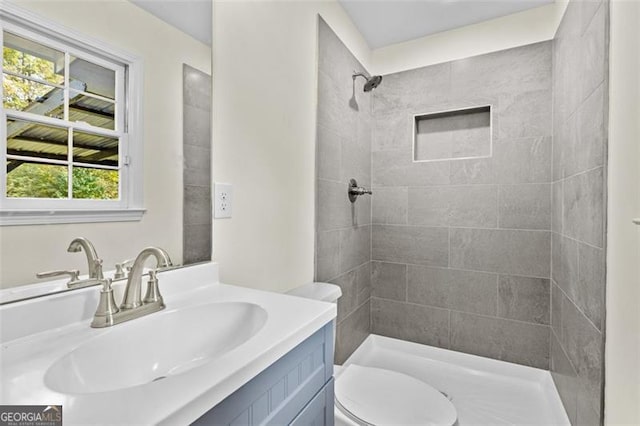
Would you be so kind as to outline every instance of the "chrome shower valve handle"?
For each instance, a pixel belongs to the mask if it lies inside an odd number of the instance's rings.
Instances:
[[[352,178],[349,183],[348,190],[348,196],[351,203],[355,203],[357,197],[366,194],[371,195],[372,191],[363,187],[359,187],[356,180]]]

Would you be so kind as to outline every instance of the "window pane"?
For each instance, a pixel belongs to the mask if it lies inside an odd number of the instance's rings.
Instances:
[[[4,74],[3,75],[3,107],[5,108],[58,118],[63,118],[64,110],[64,93],[63,89]]]
[[[67,180],[68,170],[67,166],[63,166],[33,163],[24,162],[19,160],[7,160],[6,196],[10,198],[67,198],[68,194],[68,184]]]
[[[89,93],[105,97],[111,99],[115,99],[115,71],[103,67],[85,60],[72,56],[70,59],[70,84],[79,83],[81,87],[80,90]]]
[[[3,68],[13,72],[61,85],[64,83],[64,53],[7,32],[3,32],[4,43],[3,50]]]
[[[118,167],[119,155],[118,157],[119,142],[118,138],[96,135],[80,131],[74,130],[73,137],[73,161],[76,162],[107,166]]]
[[[68,152],[68,130],[65,128],[50,126],[27,121],[7,119],[7,154],[25,156],[41,159],[50,159],[66,161]]]
[[[96,169],[74,166],[72,173],[73,178],[72,182],[74,199],[95,199],[114,200],[119,198],[118,187],[119,189],[119,174],[118,170],[114,170]]]
[[[70,96],[69,113],[69,120],[75,122],[84,122],[94,126],[114,130],[114,119],[115,105],[111,102],[95,98],[74,92],[71,92]]]

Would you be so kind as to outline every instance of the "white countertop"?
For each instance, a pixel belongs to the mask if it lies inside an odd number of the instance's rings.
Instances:
[[[335,304],[316,301],[217,283],[217,264],[207,263],[159,274],[160,288],[167,306],[166,310],[105,329],[94,329],[89,326],[97,303],[98,288],[89,288],[0,306],[1,337],[0,368],[0,404],[26,404],[63,405],[63,424],[183,424],[192,422],[337,316]],[[47,387],[44,381],[45,372],[58,359],[89,340],[118,328],[135,327],[139,321],[153,321],[155,316],[171,310],[213,302],[249,302],[259,305],[268,312],[268,318],[263,328],[245,343],[205,364],[180,374],[152,383],[117,391],[77,395],[59,393]],[[113,347],[113,356],[118,357],[118,347]]]

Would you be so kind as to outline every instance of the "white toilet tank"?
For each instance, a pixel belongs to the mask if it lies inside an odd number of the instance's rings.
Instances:
[[[336,303],[342,294],[340,287],[334,284],[319,282],[313,282],[295,288],[287,292],[287,294],[300,297],[322,301]]]
[[[293,289],[286,293],[290,295],[326,302],[337,303],[338,299],[343,295],[340,287],[334,284],[319,282],[312,282]],[[336,329],[336,321],[335,317],[333,321],[334,329],[334,349],[335,347],[337,330]]]

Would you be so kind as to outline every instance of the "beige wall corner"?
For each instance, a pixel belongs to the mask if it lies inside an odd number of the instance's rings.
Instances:
[[[608,220],[606,312],[605,387],[605,425],[640,425],[640,226],[632,224],[632,218],[640,217],[640,107],[640,4],[636,1],[611,0],[610,41],[610,69],[608,180]]]

